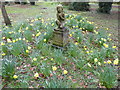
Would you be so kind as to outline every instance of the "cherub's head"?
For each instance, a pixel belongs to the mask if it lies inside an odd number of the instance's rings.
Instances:
[[[57,11],[58,13],[63,12],[63,7],[60,3],[57,7]]]

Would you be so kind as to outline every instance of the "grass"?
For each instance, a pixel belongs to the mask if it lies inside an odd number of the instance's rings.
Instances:
[[[46,3],[40,2],[42,3],[37,3],[36,6],[24,5],[20,6],[22,5],[7,6],[6,9],[8,13],[11,18],[11,20],[20,22],[21,21],[25,21],[23,20],[29,18],[27,17],[31,18],[34,18],[34,16],[39,15],[41,14],[39,13],[44,13],[44,17],[42,18],[49,18],[47,17],[56,18],[56,10],[55,8],[57,4],[52,4]],[[74,13],[78,14],[80,13],[83,17],[87,17],[89,21],[94,22],[98,28],[99,27],[109,28],[109,32],[112,32],[113,34],[113,39],[117,41],[118,33],[118,8],[114,7],[112,9],[111,15],[101,14],[96,13],[96,11],[93,11],[99,7],[95,4],[91,4],[91,9],[94,9],[90,12],[82,12],[70,11],[66,10],[66,13]],[[0,13],[1,15],[1,11]]]
[[[15,21],[13,27],[4,27],[2,37],[3,41],[1,43],[3,52],[2,53],[2,58],[4,62],[3,70],[5,74],[2,80],[3,82],[3,87],[22,88],[50,88],[48,87],[55,88],[71,88],[69,87],[76,88],[95,88],[100,87],[105,88],[117,87],[117,78],[119,77],[117,73],[117,68],[118,60],[116,43],[111,39],[114,35],[109,31],[113,28],[105,29],[109,27],[103,25],[108,20],[101,20],[102,16],[107,16],[103,14],[98,14],[94,12],[81,12],[71,11],[64,9],[67,14],[67,25],[70,31],[69,32],[70,44],[66,52],[65,51],[51,47],[51,45],[48,41],[51,36],[51,34],[56,26],[55,22],[56,16],[55,11],[56,13],[56,8],[57,4],[41,3],[37,3],[38,6],[9,6],[8,5],[7,10],[10,16],[15,14],[17,17],[12,16],[11,18],[13,21],[17,20],[17,24]],[[89,24],[94,26],[94,32],[82,31],[84,27],[78,28],[78,23],[84,23]],[[109,25],[110,23],[114,26],[112,23],[114,22],[117,26],[116,18],[111,22],[106,24]],[[11,71],[11,66],[15,65],[15,70],[16,71]],[[81,22],[79,21],[79,17],[81,17]],[[32,12],[36,13],[31,15],[31,11]],[[15,63],[8,63],[14,61]],[[12,9],[15,13],[11,12]],[[26,19],[30,16],[29,20]],[[9,60],[9,62],[5,62],[5,61]],[[16,7],[17,11],[16,9],[12,7]],[[14,72],[10,74],[9,72]],[[34,17],[37,15],[38,17]],[[87,17],[87,21],[86,18],[84,18]],[[99,27],[102,26],[104,27]]]

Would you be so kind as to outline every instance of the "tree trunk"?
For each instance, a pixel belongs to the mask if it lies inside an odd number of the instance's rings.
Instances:
[[[7,26],[11,26],[11,22],[6,11],[5,7],[5,3],[4,2],[0,2],[1,3],[1,7],[2,15],[4,19],[4,21],[6,25]]]

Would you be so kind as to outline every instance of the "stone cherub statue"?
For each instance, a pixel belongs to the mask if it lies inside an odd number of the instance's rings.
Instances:
[[[57,24],[59,29],[63,29],[64,28],[65,16],[63,9],[63,6],[61,4],[57,6],[57,17],[56,24]]]

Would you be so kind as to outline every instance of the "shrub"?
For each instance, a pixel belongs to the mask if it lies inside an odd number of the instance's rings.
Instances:
[[[70,10],[83,11],[89,11],[90,6],[89,3],[90,2],[74,2],[70,4],[69,7]]]
[[[97,11],[103,13],[111,14],[110,13],[111,8],[112,10],[112,3],[114,2],[99,2],[99,7]]]

